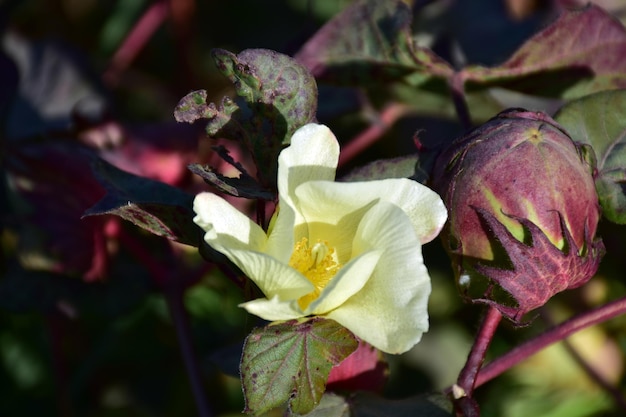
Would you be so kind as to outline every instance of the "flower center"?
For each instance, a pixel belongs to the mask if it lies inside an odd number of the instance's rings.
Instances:
[[[335,252],[334,248],[330,248],[327,242],[319,241],[311,247],[308,243],[306,236],[296,243],[290,260],[288,264],[303,274],[314,286],[314,290],[310,293],[301,297],[298,301],[300,308],[306,309],[311,302],[317,298],[322,290],[332,279],[341,267],[337,262],[334,256]]]

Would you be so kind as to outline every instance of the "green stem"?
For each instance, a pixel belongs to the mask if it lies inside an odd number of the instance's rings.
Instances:
[[[475,381],[475,387],[480,386],[493,379],[540,350],[550,345],[566,338],[578,331],[596,324],[601,323],[626,313],[626,297],[625,297],[574,317],[550,329],[533,339],[528,341],[488,364],[480,370]]]

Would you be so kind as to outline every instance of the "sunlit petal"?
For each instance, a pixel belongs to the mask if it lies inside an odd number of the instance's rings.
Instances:
[[[285,202],[294,208],[298,206],[297,198],[294,191],[299,185],[312,180],[334,181],[339,154],[339,145],[334,135],[327,126],[316,124],[307,124],[296,131],[291,139],[291,145],[280,153],[278,163],[278,193]]]
[[[313,291],[314,287],[304,276],[294,269],[289,266],[266,254],[252,251],[232,249],[231,247],[227,247],[215,246],[215,249],[227,256],[231,261],[241,269],[244,274],[254,281],[267,297],[271,298],[277,296],[281,301],[298,298]]]
[[[262,298],[240,304],[239,306],[245,309],[250,313],[269,321],[288,320],[303,317],[304,315],[295,300],[287,301],[281,300],[278,296],[270,299]]]
[[[260,250],[265,246],[266,239],[266,235],[260,226],[253,222],[246,216],[222,198],[212,193],[205,192],[197,195],[194,200],[193,210],[197,213],[193,220],[198,225],[206,232],[205,237],[205,241],[211,245],[215,243],[221,246],[241,249]]]
[[[299,200],[313,202],[316,204],[301,205],[301,210],[307,222],[328,221],[328,216],[339,217],[371,202],[378,199],[392,203],[401,208],[409,217],[414,229],[422,244],[431,241],[440,231],[447,218],[447,211],[439,195],[427,187],[409,179],[402,178],[363,182],[349,182],[343,183],[314,181],[308,182],[296,190]],[[333,203],[335,208],[329,209]]]
[[[363,288],[338,308],[328,313],[328,317],[335,320],[349,329],[363,340],[388,353],[403,353],[416,344],[428,327],[427,303],[431,288],[428,273],[422,261],[421,246],[408,218],[401,209],[394,205],[382,201],[374,207],[365,215],[355,238],[354,247],[356,252],[360,253],[378,249],[384,251],[372,275]]]

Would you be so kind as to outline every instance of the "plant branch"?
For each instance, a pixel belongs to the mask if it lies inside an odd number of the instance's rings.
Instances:
[[[374,123],[360,133],[343,148],[339,156],[338,166],[341,167],[353,159],[362,152],[381,138],[391,127],[396,121],[408,112],[408,107],[401,104],[391,104],[382,110]]]
[[[109,84],[116,84],[121,73],[126,69],[148,42],[152,36],[165,20],[169,13],[169,8],[166,0],[160,0],[155,2],[150,6],[139,20],[112,57],[109,66],[103,76],[104,80]]]
[[[191,333],[187,313],[184,306],[183,291],[181,287],[174,282],[170,282],[165,291],[165,296],[174,325],[176,329],[178,341],[188,377],[190,381],[192,391],[200,417],[211,417],[211,412],[207,403],[199,369],[197,358],[194,351],[191,339]]]
[[[488,364],[481,369],[478,374],[475,383],[475,387],[482,385],[501,374],[545,347],[562,340],[574,333],[585,328],[596,324],[601,323],[626,313],[626,297],[625,297],[574,317],[550,329],[533,339],[528,341]]]
[[[457,115],[461,124],[465,130],[469,130],[472,126],[471,118],[470,115],[466,100],[464,87],[465,79],[464,73],[462,72],[455,72],[453,76],[449,80],[449,84],[451,95]]]
[[[626,411],[626,401],[619,390],[615,387],[600,374],[579,352],[576,348],[567,338],[562,341],[564,347],[576,362],[587,374],[592,380],[609,394],[613,399],[616,405]],[[546,323],[550,326],[554,326],[555,324],[550,314],[543,308],[541,316]]]

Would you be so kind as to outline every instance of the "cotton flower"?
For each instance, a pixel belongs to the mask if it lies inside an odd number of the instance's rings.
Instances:
[[[309,316],[320,316],[334,320],[374,347],[389,353],[403,353],[419,342],[423,333],[428,330],[427,300],[431,290],[430,279],[421,254],[421,245],[437,236],[448,216],[440,197],[428,188],[408,179],[391,179],[363,182],[334,182],[339,152],[338,142],[326,125],[308,124],[295,132],[288,147],[281,152],[278,162],[278,178],[279,204],[267,232],[221,198],[211,193],[201,193],[194,200],[195,221],[205,232],[205,242],[226,256],[261,289],[265,297],[241,304],[248,312],[269,321],[289,320]]]

